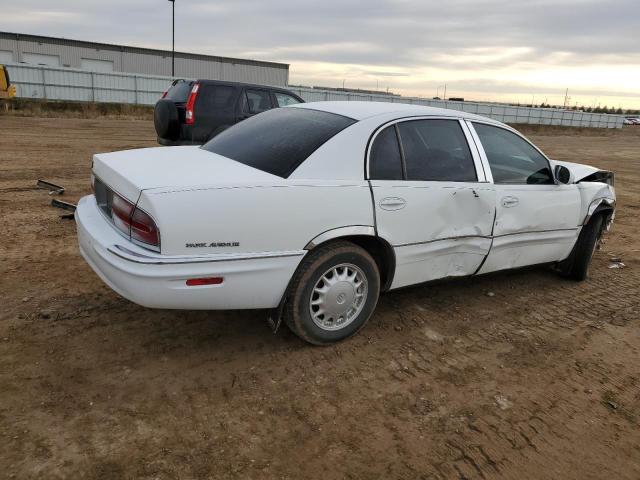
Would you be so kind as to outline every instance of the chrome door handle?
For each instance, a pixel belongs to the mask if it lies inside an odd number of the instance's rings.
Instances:
[[[518,198],[511,196],[506,196],[508,197],[503,197],[501,202],[503,207],[508,208],[513,207],[519,204],[519,202]]]
[[[379,203],[380,209],[392,211],[395,210],[399,210],[405,207],[407,203],[405,199],[398,197],[386,197],[381,199]]]

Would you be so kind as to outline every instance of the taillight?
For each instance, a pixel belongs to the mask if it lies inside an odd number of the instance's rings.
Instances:
[[[157,247],[159,246],[159,234],[156,224],[150,216],[141,210],[136,208],[135,205],[113,192],[111,203],[111,217],[115,226],[133,240]]]
[[[168,92],[168,89],[166,90],[162,93],[161,99],[163,99],[167,96]]]
[[[196,82],[193,86],[187,101],[185,119],[185,123],[190,125],[194,123],[195,120],[194,107],[200,84]]]
[[[111,204],[111,217],[116,227],[128,235],[130,235],[130,220],[134,210],[135,206],[118,195],[114,193]]]
[[[150,216],[139,209],[135,209],[131,219],[131,239],[155,246],[159,246],[159,237],[156,225]]]

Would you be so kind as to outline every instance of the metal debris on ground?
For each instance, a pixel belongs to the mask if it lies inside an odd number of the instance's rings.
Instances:
[[[496,395],[495,397],[494,395],[494,400],[501,410],[506,410],[512,407],[513,406],[512,402],[508,400],[505,396],[501,395]]]
[[[615,402],[610,400],[606,402],[608,406],[615,410],[618,409],[619,405]]]
[[[64,187],[52,183],[41,179],[39,179],[36,184],[38,188],[46,189],[49,190],[50,195],[54,194],[58,194],[60,195],[64,193],[65,189]]]
[[[59,208],[73,212],[75,212],[76,209],[76,205],[66,202],[55,199],[52,199],[51,204],[54,207]]]
[[[619,257],[613,257],[609,259],[610,263],[608,268],[613,269],[620,269],[625,268],[626,265],[623,263]]]

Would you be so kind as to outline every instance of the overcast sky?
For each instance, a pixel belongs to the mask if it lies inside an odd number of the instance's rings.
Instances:
[[[325,0],[320,2],[284,0],[176,0],[176,50],[290,63],[290,84],[337,86],[389,89],[398,93],[431,97],[447,83],[447,95],[479,100],[499,100],[562,103],[566,87],[573,103],[640,108],[640,0],[367,0]],[[0,30],[157,48],[171,48],[171,3],[166,0],[20,0],[4,2],[0,14]]]

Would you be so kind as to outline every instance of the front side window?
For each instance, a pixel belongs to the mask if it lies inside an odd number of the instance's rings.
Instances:
[[[273,109],[247,119],[225,130],[203,145],[203,149],[226,157],[241,163],[274,175],[286,178],[316,150],[332,137],[355,122],[355,120],[341,115],[304,108],[289,107]]]
[[[246,96],[248,109],[248,113],[254,114],[263,112],[272,108],[271,98],[268,91],[258,90],[246,90]]]
[[[551,170],[547,159],[533,146],[516,134],[503,128],[474,122],[474,127],[483,146],[493,175],[494,183],[503,184],[553,184],[554,182]]]
[[[290,95],[284,93],[278,92],[274,92],[274,94],[276,101],[278,107],[284,107],[284,106],[296,104],[301,103],[298,99]]]
[[[435,120],[414,120],[402,122],[398,124],[405,163],[407,180],[427,181],[476,182],[477,178],[474,161],[463,131],[457,120]]]
[[[402,162],[396,130],[394,124],[383,129],[376,137],[372,145],[370,153],[369,172],[370,179],[375,180],[403,180]]]

